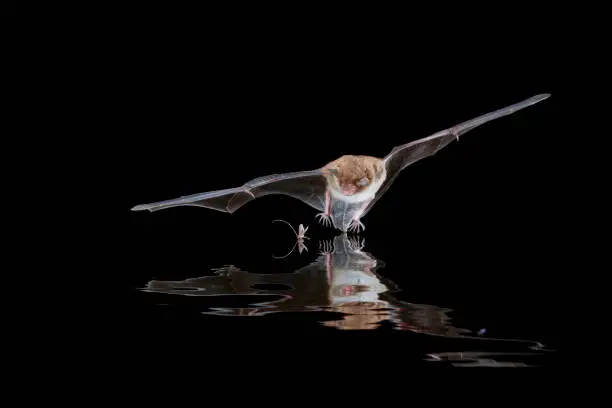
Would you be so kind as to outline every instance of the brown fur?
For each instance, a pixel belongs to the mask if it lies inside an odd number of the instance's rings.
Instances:
[[[367,177],[371,183],[381,177],[383,172],[383,166],[382,159],[369,156],[363,156],[345,155],[327,164],[323,169],[334,169],[338,171],[337,179],[340,185],[349,184],[357,184],[363,177]],[[358,192],[369,186],[362,187],[358,185]]]

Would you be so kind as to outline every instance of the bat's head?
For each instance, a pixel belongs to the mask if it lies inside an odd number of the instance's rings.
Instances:
[[[343,194],[348,196],[356,194],[367,188],[371,184],[371,179],[366,176],[359,178],[347,178],[341,181],[339,185]]]
[[[359,193],[367,189],[380,175],[379,163],[369,158],[358,156],[343,156],[331,164],[327,170],[332,180],[332,186],[347,196],[351,196]]]

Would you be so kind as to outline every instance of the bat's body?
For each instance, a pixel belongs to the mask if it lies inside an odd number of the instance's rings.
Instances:
[[[327,188],[324,205],[324,211],[316,215],[322,225],[333,226],[344,231],[352,230],[357,231],[365,229],[360,219],[367,207],[375,198],[377,193],[385,182],[387,173],[384,160],[375,157],[346,155],[327,164],[322,170],[325,174]]]
[[[548,98],[550,94],[541,94],[493,112],[489,113],[421,139],[396,147],[384,158],[345,155],[316,170],[277,174],[258,178],[250,181],[240,187],[192,195],[155,203],[135,206],[132,211],[145,210],[153,211],[178,206],[198,206],[232,213],[249,201],[268,194],[284,194],[298,199],[320,211],[316,218],[324,225],[333,226],[342,231],[358,231],[366,229],[360,220],[386,191],[404,168],[420,160],[433,155],[464,133],[487,122],[513,113]]]

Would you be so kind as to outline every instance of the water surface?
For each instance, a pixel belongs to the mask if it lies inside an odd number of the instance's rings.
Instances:
[[[459,327],[454,321],[453,309],[436,305],[410,302],[402,293],[402,289],[385,275],[386,264],[365,250],[365,240],[341,234],[332,239],[312,242],[305,241],[306,247],[303,254],[315,252],[314,260],[290,272],[273,270],[255,273],[230,264],[203,271],[201,275],[178,280],[152,279],[139,289],[158,307],[196,310],[202,317],[201,325],[207,325],[206,315],[226,319],[223,324],[226,328],[240,323],[234,319],[270,319],[275,315],[290,316],[290,324],[287,319],[275,321],[281,330],[297,330],[296,322],[300,321],[301,329],[310,332],[325,330],[352,332],[377,331],[394,333],[394,341],[403,341],[398,336],[420,336],[421,346],[412,348],[406,343],[407,351],[431,365],[450,365],[460,367],[531,367],[545,364],[553,352],[536,338],[498,337],[485,327]],[[304,259],[296,250],[286,259]],[[271,326],[262,324],[260,329],[265,330]],[[463,316],[463,321],[471,321],[470,317]]]

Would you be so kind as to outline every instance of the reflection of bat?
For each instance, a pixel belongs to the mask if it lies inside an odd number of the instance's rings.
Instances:
[[[383,159],[367,156],[345,155],[315,170],[276,174],[254,179],[239,187],[197,194],[149,204],[134,206],[132,211],[145,210],[153,211],[178,206],[198,206],[232,213],[251,200],[270,194],[281,194],[290,196],[300,200],[320,211],[316,218],[324,225],[333,226],[342,231],[358,231],[366,229],[360,220],[386,191],[404,168],[420,160],[433,155],[464,133],[492,120],[508,115],[548,98],[551,94],[541,94],[460,124],[427,137],[396,147]]]
[[[317,313],[314,319],[327,327],[332,327],[342,330],[370,330],[378,328],[385,321],[391,323],[394,329],[429,335],[477,341],[481,351],[502,344],[505,348],[524,345],[533,351],[546,352],[545,346],[537,341],[488,337],[471,335],[471,330],[455,326],[450,315],[451,309],[435,305],[412,303],[396,298],[394,293],[401,292],[401,287],[379,273],[386,266],[384,262],[365,250],[365,240],[342,233],[329,240],[319,241],[320,255],[309,264],[289,273],[251,273],[231,265],[213,269],[213,276],[204,276],[175,281],[151,280],[142,290],[146,292],[208,299],[205,314],[224,316],[263,316],[271,313],[298,312]],[[254,302],[249,296],[273,296],[278,299]],[[319,312],[343,314],[337,318],[330,315],[321,322]],[[224,306],[226,296],[232,297],[232,307]],[[235,305],[236,301],[245,303],[242,307]],[[406,260],[408,266],[412,258],[408,256]],[[242,302],[235,296],[245,296]]]

